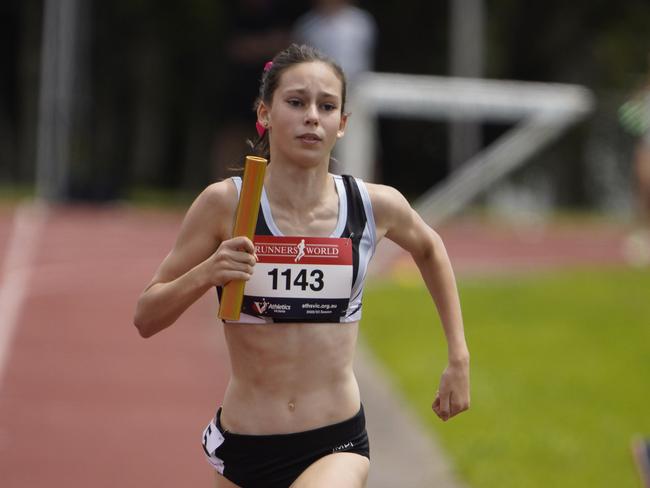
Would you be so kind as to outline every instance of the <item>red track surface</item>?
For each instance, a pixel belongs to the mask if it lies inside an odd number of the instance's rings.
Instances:
[[[136,298],[172,245],[181,215],[120,208],[61,208],[51,210],[39,239],[27,295],[21,309],[5,375],[0,380],[0,484],[3,488],[152,487],[211,486],[212,472],[202,456],[200,433],[221,400],[228,374],[227,353],[215,319],[215,296],[211,293],[189,310],[175,326],[148,340],[141,339],[131,322]],[[600,226],[562,227],[537,235],[534,239],[509,230],[488,228],[461,222],[441,230],[458,271],[487,271],[580,263],[620,263],[621,229]],[[11,227],[11,209],[0,208],[0,259],[4,258]]]
[[[54,209],[42,232],[28,294],[22,310],[0,392],[0,485],[5,488],[64,487],[152,487],[211,486],[211,467],[203,460],[199,437],[218,403],[228,374],[227,357],[214,320],[213,295],[200,302],[173,327],[148,340],[141,339],[131,322],[135,300],[171,246],[181,217],[113,209],[80,209]],[[2,213],[0,247],[7,243],[8,219]]]
[[[464,218],[452,222],[437,229],[444,241],[455,270],[460,276],[486,274],[528,272],[536,270],[553,269],[581,266],[615,266],[626,265],[623,250],[627,229],[626,225],[596,220],[580,220],[561,222],[551,222],[543,225],[531,226],[518,226],[501,222],[491,222],[469,218]],[[413,266],[410,256],[403,252],[398,254],[393,269],[409,268]]]

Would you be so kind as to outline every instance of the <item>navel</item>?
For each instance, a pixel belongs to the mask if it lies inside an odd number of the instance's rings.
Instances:
[[[295,411],[295,403],[294,401],[290,401],[289,403],[288,401],[288,408],[291,412]]]

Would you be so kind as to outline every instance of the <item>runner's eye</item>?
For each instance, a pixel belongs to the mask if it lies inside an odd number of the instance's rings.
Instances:
[[[322,103],[322,108],[326,111],[331,111],[336,110],[337,106],[335,104],[331,103],[324,103],[323,105]]]
[[[294,107],[298,107],[302,106],[302,101],[298,99],[292,98],[293,99],[288,99],[287,102],[290,106]]]

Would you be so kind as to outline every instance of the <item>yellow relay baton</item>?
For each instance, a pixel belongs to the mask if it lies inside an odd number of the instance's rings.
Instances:
[[[259,210],[261,196],[267,163],[267,159],[254,156],[246,156],[242,185],[236,215],[233,233],[233,237],[245,236],[252,240],[254,236]],[[239,320],[245,285],[245,280],[232,280],[225,285],[222,292],[218,317],[223,320],[230,320],[235,321]]]

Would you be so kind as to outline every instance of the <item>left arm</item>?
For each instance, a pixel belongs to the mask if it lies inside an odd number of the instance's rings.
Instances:
[[[444,421],[469,408],[470,397],[469,388],[469,353],[465,338],[459,297],[453,270],[442,239],[411,207],[407,200],[396,190],[388,186],[368,184],[377,226],[378,238],[385,236],[410,253],[418,267],[429,292],[434,301],[440,317],[448,347],[448,365],[442,375],[439,388],[432,407],[436,414]]]

